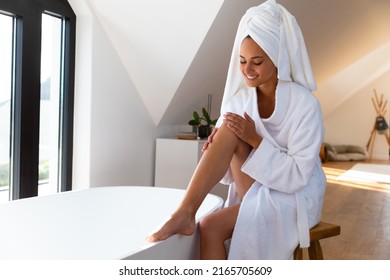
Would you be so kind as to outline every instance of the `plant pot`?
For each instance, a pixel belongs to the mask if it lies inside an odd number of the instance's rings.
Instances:
[[[212,127],[203,125],[200,125],[198,128],[198,136],[200,139],[204,139],[209,138],[207,137],[211,134],[212,130]]]

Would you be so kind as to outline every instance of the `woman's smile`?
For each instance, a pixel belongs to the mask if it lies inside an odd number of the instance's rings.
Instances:
[[[257,75],[249,75],[247,74],[245,75],[248,80],[253,80],[257,78],[259,76]]]

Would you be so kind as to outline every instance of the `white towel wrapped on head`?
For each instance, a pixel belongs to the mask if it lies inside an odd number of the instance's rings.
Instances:
[[[239,25],[234,44],[228,72],[228,75],[223,98],[221,111],[222,115],[226,112],[225,107],[229,99],[241,89],[246,87],[245,81],[240,71],[239,62],[239,58],[241,43],[248,35],[263,49],[270,58],[278,70],[278,79],[282,81],[291,81],[301,85],[311,91],[316,90],[316,86],[303,36],[294,16],[289,13],[283,6],[277,4],[275,0],[269,0],[260,5],[249,9],[242,18]]]

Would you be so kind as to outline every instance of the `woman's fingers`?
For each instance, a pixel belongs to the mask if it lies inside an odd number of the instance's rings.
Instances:
[[[212,131],[212,132],[209,136],[207,140],[204,144],[202,148],[203,153],[206,149],[207,150],[208,147],[210,143],[212,143],[214,135],[215,135],[218,129],[219,128],[214,128]]]

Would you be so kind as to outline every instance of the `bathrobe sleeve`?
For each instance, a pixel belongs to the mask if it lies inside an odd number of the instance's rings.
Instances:
[[[287,193],[293,193],[297,192],[305,187],[311,179],[314,168],[318,160],[320,147],[323,139],[322,113],[318,101],[311,93],[297,94],[292,91],[302,89],[291,87],[291,95],[285,117],[277,130],[270,134],[260,131],[260,134],[264,137],[259,147],[253,150],[244,164],[242,170],[257,181],[270,188],[279,191]],[[275,138],[287,140],[283,141],[274,140]],[[282,97],[280,102],[284,102]],[[270,135],[266,138],[264,135]]]

